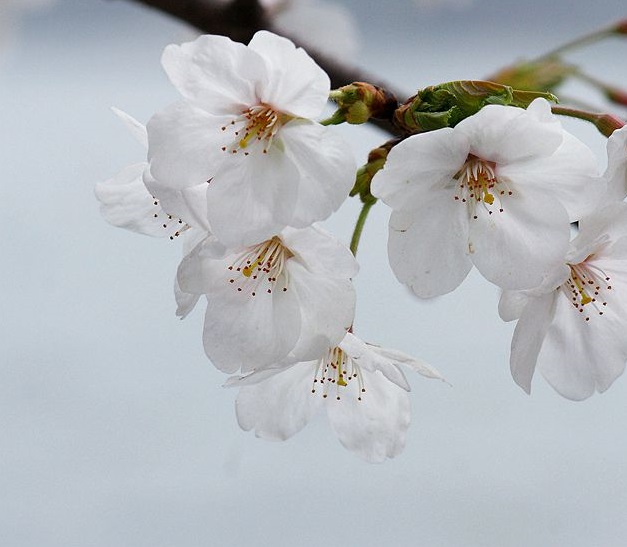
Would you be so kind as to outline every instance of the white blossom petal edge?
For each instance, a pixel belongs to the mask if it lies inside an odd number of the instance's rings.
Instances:
[[[298,363],[292,366],[256,372],[244,377],[232,377],[225,385],[241,388],[236,400],[237,419],[243,430],[254,430],[258,437],[273,440],[285,440],[301,430],[321,406],[325,407],[333,430],[344,447],[369,462],[375,463],[397,456],[404,448],[406,433],[410,423],[410,408],[407,392],[410,388],[399,365],[403,364],[429,378],[442,378],[437,371],[425,363],[395,350],[388,350],[367,344],[348,332],[342,342],[320,359]]]
[[[528,394],[536,367],[556,391],[568,399],[581,400],[591,396],[595,391],[603,392],[624,372],[627,355],[627,203],[617,202],[606,206],[581,220],[579,233],[573,242],[560,271],[560,281],[552,285],[547,292],[539,288],[520,297],[505,291],[502,297],[508,303],[501,306],[501,313],[510,317],[524,304],[514,334],[511,347],[510,367],[514,379]]]
[[[526,109],[495,105],[485,107],[453,128],[446,128],[409,137],[391,150],[385,166],[373,179],[372,193],[394,209],[390,218],[388,251],[391,266],[399,281],[410,286],[416,295],[423,297],[437,296],[456,289],[474,264],[487,279],[505,289],[528,289],[539,285],[566,253],[570,234],[569,222],[592,210],[606,190],[598,177],[595,157],[585,145],[564,131],[545,100],[537,99]]]

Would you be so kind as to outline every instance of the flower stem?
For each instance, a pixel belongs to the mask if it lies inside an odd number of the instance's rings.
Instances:
[[[558,115],[562,115],[579,119],[592,123],[604,136],[609,137],[614,131],[623,127],[624,126],[624,122],[615,116],[609,114],[597,113],[560,106],[552,106],[552,112]]]
[[[568,51],[589,45],[613,35],[617,32],[615,24],[592,32],[574,39],[536,58],[535,60],[545,60],[553,57],[557,57]]]
[[[356,256],[359,243],[365,222],[370,210],[377,200],[375,199],[364,202],[356,223],[351,240],[350,249],[354,256]]]

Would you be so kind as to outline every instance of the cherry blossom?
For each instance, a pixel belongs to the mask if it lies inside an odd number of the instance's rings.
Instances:
[[[568,247],[570,231],[569,224],[594,208],[604,191],[605,185],[597,176],[596,158],[586,146],[564,130],[551,112],[548,102],[538,98],[526,109],[491,104],[455,126],[409,137],[392,149],[383,170],[376,175],[372,184],[372,193],[394,209],[390,218],[388,248],[391,267],[399,280],[408,285],[419,297],[431,297],[449,292],[460,284],[474,264],[487,279],[503,288],[524,289],[540,285],[545,277],[562,259]]]
[[[328,217],[346,198],[354,180],[355,164],[343,141],[333,128],[325,127],[310,120],[323,112],[330,89],[329,78],[305,52],[286,39],[264,31],[256,33],[248,47],[221,36],[202,36],[189,44],[167,46],[162,61],[167,74],[184,98],[153,117],[148,124],[150,174],[153,179],[150,188],[158,198],[176,191],[186,197],[176,206],[170,207],[172,214],[183,217],[191,212],[198,217],[204,212],[205,219],[197,218],[226,246],[249,245],[270,238],[287,226],[301,228]]]
[[[624,372],[627,355],[627,212],[627,203],[617,202],[608,205],[581,220],[579,233],[573,242],[562,266],[554,271],[552,279],[540,287],[530,291],[518,292],[504,291],[499,307],[502,319],[509,320],[519,317],[512,341],[510,364],[514,380],[529,394],[536,367],[554,389],[564,397],[575,400],[585,399],[596,391],[603,392]]]
[[[189,229],[190,225],[185,221],[170,214],[164,210],[160,201],[152,195],[144,183],[144,178],[150,178],[148,170],[148,163],[144,161],[126,167],[112,178],[97,184],[94,191],[101,204],[101,213],[105,219],[113,225],[150,236],[176,238]],[[148,148],[147,136],[145,126],[123,111],[113,108],[114,112],[122,121],[133,136],[144,148]]]
[[[254,430],[258,437],[273,440],[285,440],[300,431],[320,408],[325,407],[331,426],[343,446],[369,462],[380,462],[397,455],[404,449],[406,433],[410,423],[410,406],[407,394],[410,388],[400,364],[429,378],[441,378],[438,372],[430,366],[401,352],[367,344],[348,332],[339,345],[329,350],[320,358],[286,367],[273,368],[253,373],[247,376],[231,378],[226,385],[240,387],[236,402],[237,419],[242,430]]]
[[[315,226],[302,229],[287,228],[277,235],[254,245],[231,248],[226,247],[210,234],[184,258],[178,270],[178,283],[183,292],[207,297],[207,307],[203,337],[206,353],[216,367],[225,372],[233,373],[240,369],[244,373],[288,359],[292,362],[314,358],[327,348],[339,342],[352,324],[354,313],[355,293],[350,279],[357,273],[357,264],[351,252],[331,235]]]

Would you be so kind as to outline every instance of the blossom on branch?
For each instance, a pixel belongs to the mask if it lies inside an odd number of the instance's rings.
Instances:
[[[237,419],[243,430],[255,430],[257,437],[273,440],[285,440],[300,431],[321,407],[325,406],[331,426],[343,446],[369,462],[380,462],[397,455],[404,449],[406,432],[410,423],[410,407],[407,392],[411,389],[399,365],[403,365],[429,378],[441,378],[438,372],[430,366],[403,353],[367,344],[348,332],[343,340],[320,358],[286,367],[273,368],[253,373],[247,376],[231,378],[226,385],[240,387],[236,402]]]
[[[577,220],[597,204],[606,186],[597,176],[596,159],[587,146],[565,131],[550,111],[549,102],[537,98],[526,110],[512,106],[489,105],[454,126],[411,136],[391,149],[384,168],[374,176],[371,194],[380,198],[393,209],[390,220],[388,249],[391,267],[400,282],[408,284],[419,297],[432,297],[452,291],[462,282],[474,264],[488,280],[506,289],[524,289],[540,285],[547,274],[563,257],[568,247],[570,230],[569,221]]]
[[[355,163],[343,141],[333,130],[310,120],[323,112],[330,90],[329,78],[302,49],[295,47],[289,40],[261,30],[246,47],[221,36],[203,36],[182,46],[170,45],[165,49],[162,61],[167,75],[185,98],[152,117],[148,124],[150,175],[154,179],[151,189],[158,198],[173,191],[185,193],[193,188],[193,198],[187,199],[182,210],[174,209],[172,213],[182,217],[189,213],[189,204],[202,202],[205,228],[213,233],[218,240],[228,246],[250,245],[271,237],[287,226],[302,228],[328,217],[346,198],[354,180]]]
[[[581,220],[579,233],[573,241],[564,261],[542,288],[524,292],[504,291],[498,310],[504,320],[519,319],[512,339],[510,365],[514,381],[529,393],[534,372],[537,368],[553,388],[564,397],[575,400],[585,399],[596,391],[603,392],[624,372],[627,355],[627,232],[627,204],[622,201],[608,205]]]
[[[184,257],[178,271],[178,283],[183,292],[206,296],[208,302],[203,336],[205,351],[215,366],[224,372],[233,373],[241,369],[242,373],[272,365],[283,360],[295,361],[312,359],[342,339],[354,320],[355,294],[351,279],[357,272],[358,266],[351,252],[331,235],[315,226],[303,229],[287,228],[277,235],[253,245],[227,248],[212,235],[207,236],[195,249]]]

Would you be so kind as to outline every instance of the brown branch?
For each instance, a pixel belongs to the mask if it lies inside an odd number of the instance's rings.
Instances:
[[[209,0],[130,0],[166,13],[195,27],[203,33],[224,35],[236,41],[247,43],[258,30],[267,29],[272,31],[272,26],[258,0],[235,0],[225,5],[217,5]],[[379,86],[404,100],[403,93],[396,91],[386,84],[358,69],[313,51],[307,46],[308,52],[330,77],[332,88],[337,88],[356,81],[365,81]],[[399,135],[401,131],[388,120],[372,120],[368,122],[393,135]],[[292,36],[286,36],[299,45],[303,45],[299,39]]]

